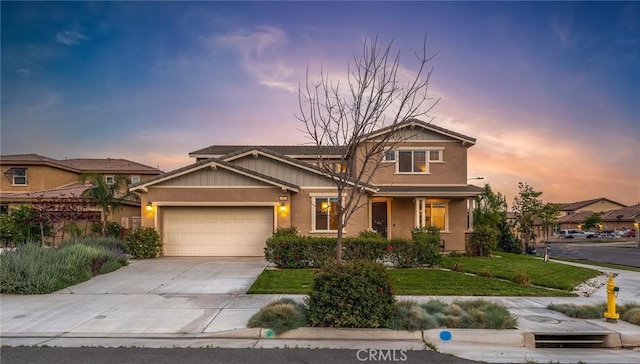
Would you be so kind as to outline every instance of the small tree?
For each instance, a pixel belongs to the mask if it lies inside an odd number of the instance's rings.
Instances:
[[[400,141],[397,132],[401,122],[424,115],[436,104],[426,96],[431,70],[426,70],[427,63],[434,57],[427,57],[425,36],[422,52],[417,55],[417,70],[407,83],[399,78],[400,53],[392,53],[392,42],[387,45],[375,38],[365,40],[361,54],[354,55],[353,64],[348,64],[346,90],[339,81],[334,81],[321,69],[319,81],[311,80],[308,70],[305,84],[299,87],[299,106],[300,114],[296,117],[305,124],[303,131],[317,149],[318,164],[323,173],[335,182],[339,202],[337,206],[337,238],[336,259],[339,265],[342,260],[342,246],[343,230],[352,215],[367,203],[362,194],[380,166],[385,151]],[[326,147],[341,147],[343,151],[338,159],[325,157]],[[385,133],[378,133],[371,139],[372,133],[382,129]]]
[[[98,205],[102,211],[102,235],[106,237],[108,219],[111,214],[121,209],[124,202],[129,199],[137,199],[138,196],[128,190],[129,179],[125,176],[121,175],[116,175],[112,184],[107,183],[105,177],[99,174],[91,173],[86,173],[81,176],[81,183],[92,185],[88,189],[83,192],[83,197],[90,199]]]
[[[507,206],[505,197],[500,193],[494,193],[489,185],[487,184],[483,193],[479,196],[478,205],[473,212],[473,219],[474,231],[471,237],[471,246],[473,254],[483,256],[489,254],[491,250],[496,248],[500,232],[499,228],[501,223],[506,222],[506,214]]]
[[[559,214],[559,207],[552,203],[547,203],[542,206],[537,217],[541,220],[541,222],[544,234],[545,242],[548,242],[549,231],[553,226],[556,222]]]
[[[513,209],[515,216],[515,220],[514,222],[516,230],[520,235],[524,243],[525,252],[528,250],[530,241],[535,239],[535,235],[534,228],[535,218],[539,216],[543,206],[541,198],[542,192],[536,191],[526,183],[520,182],[518,183],[519,193],[514,199]]]
[[[586,231],[592,228],[595,228],[597,233],[598,231],[598,225],[602,223],[602,219],[600,215],[595,213],[593,213],[593,214],[586,218],[583,223],[583,229]]]

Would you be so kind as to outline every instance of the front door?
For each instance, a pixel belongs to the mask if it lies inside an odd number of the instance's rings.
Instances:
[[[387,236],[387,223],[388,219],[387,212],[387,201],[381,202],[372,202],[372,221],[371,223],[372,229],[382,236],[386,238]]]

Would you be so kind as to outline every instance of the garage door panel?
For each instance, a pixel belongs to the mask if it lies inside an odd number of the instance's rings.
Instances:
[[[273,229],[273,208],[268,207],[161,207],[164,244],[164,253],[168,256],[263,256],[265,240],[271,235]]]

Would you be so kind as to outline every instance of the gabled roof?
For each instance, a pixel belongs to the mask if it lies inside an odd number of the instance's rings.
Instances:
[[[117,158],[118,159],[110,158],[95,159],[83,158],[77,159],[67,159],[60,162],[67,164],[83,171],[89,171],[99,173],[119,172],[140,173],[144,173],[159,174],[163,172],[157,168],[151,167],[143,164],[125,159]]]
[[[590,205],[602,201],[606,201],[621,206],[625,206],[627,205],[610,200],[606,198],[597,198],[593,199],[568,203],[557,203],[556,205],[560,207],[560,211],[573,211]]]
[[[557,224],[564,223],[583,223],[586,219],[594,214],[594,212],[590,211],[581,211],[583,212],[578,212],[573,214],[562,216],[557,219]]]
[[[25,192],[4,192],[0,193],[0,199],[4,202],[12,202],[16,203],[25,202],[31,202],[35,200],[48,200],[65,199],[80,200],[85,198],[82,195],[91,185],[77,182],[46,190]],[[125,199],[124,203],[136,205],[140,203],[134,199]]]
[[[619,209],[609,211],[602,215],[601,217],[603,221],[611,222],[622,221],[633,221],[637,218],[640,218],[640,204],[634,205]]]
[[[401,129],[418,127],[448,136],[470,146],[475,144],[476,139],[454,131],[429,123],[413,118],[398,123],[395,125],[391,125],[380,129],[373,132],[368,135],[366,135],[364,139],[371,139],[391,131],[397,131]]]
[[[25,166],[32,165],[46,165],[62,169],[71,171],[77,173],[82,173],[82,170],[70,165],[54,159],[46,157],[36,154],[18,154],[14,155],[4,155],[0,156],[0,164],[8,164]]]
[[[256,148],[267,149],[279,154],[298,157],[306,157],[313,158],[317,156],[317,147],[314,145],[263,145],[259,146],[243,145],[214,145],[189,153],[189,157],[220,157],[239,152],[248,148]],[[343,154],[345,150],[345,148],[341,146],[324,146],[320,148],[322,155],[329,156],[339,156]]]
[[[235,152],[225,156],[222,159],[226,161],[232,161],[250,155],[260,155],[303,169],[317,174],[327,178],[336,178],[333,176],[327,175],[323,169],[309,163],[278,153],[266,148],[260,147],[248,147],[246,148]],[[375,186],[360,182],[353,178],[344,177],[349,184],[361,186],[370,192],[374,192],[377,190]]]
[[[107,158],[95,159],[85,158],[58,160],[36,154],[19,154],[17,155],[6,155],[0,156],[0,160],[2,164],[29,165],[46,165],[71,171],[77,173],[91,172],[98,173],[130,173],[153,174],[158,174],[163,173],[159,169],[125,159],[117,158]]]
[[[205,160],[198,162],[152,178],[130,185],[130,190],[146,190],[147,187],[172,179],[176,177],[196,171],[205,168],[220,168],[243,175],[250,178],[285,189],[295,192],[299,192],[299,186],[258,172],[235,165],[217,158],[210,158]]]

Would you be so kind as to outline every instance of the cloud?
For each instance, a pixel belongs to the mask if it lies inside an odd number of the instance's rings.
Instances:
[[[80,44],[81,41],[89,38],[78,31],[80,30],[74,28],[74,29],[67,30],[56,34],[56,40],[61,43],[65,44],[69,46],[76,45]]]
[[[268,26],[261,26],[250,32],[242,31],[215,37],[212,41],[212,45],[216,48],[226,48],[235,50],[240,54],[243,67],[253,76],[257,78],[259,83],[268,87],[293,92],[297,91],[297,87],[296,83],[291,81],[291,77],[294,72],[293,68],[280,58],[280,54],[287,54],[287,51],[284,49],[288,42],[287,34],[280,28]]]

